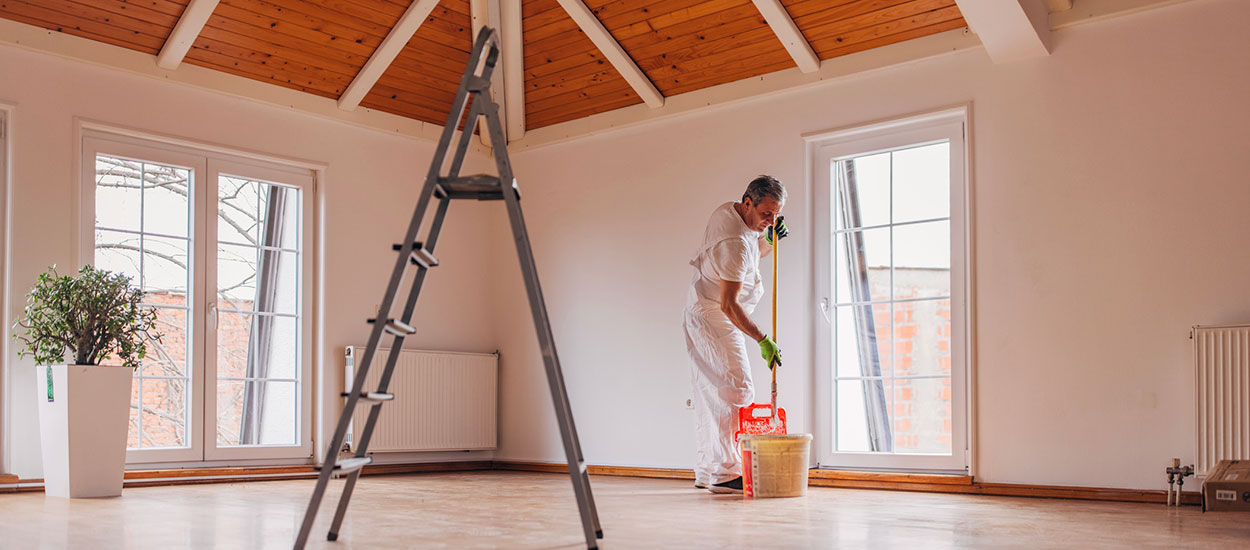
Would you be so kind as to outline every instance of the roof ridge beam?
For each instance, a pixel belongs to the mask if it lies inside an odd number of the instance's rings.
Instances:
[[[184,10],[174,28],[165,42],[157,57],[157,65],[162,68],[173,70],[178,68],[187,53],[192,46],[218,4],[220,0],[191,0]]]
[[[956,0],[957,5],[965,20],[982,43],[993,62],[999,64],[1048,56],[1050,52],[1050,39],[1049,10],[1042,0]]]
[[[784,47],[794,60],[801,72],[810,73],[820,69],[820,59],[814,52],[806,39],[797,27],[789,13],[779,0],[753,0],[755,5]]]
[[[649,107],[656,108],[663,106],[665,99],[646,75],[606,29],[594,13],[580,0],[557,0],[567,13]]]
[[[337,101],[340,109],[351,111],[355,109],[402,50],[428,16],[438,4],[439,0],[415,0],[401,17]]]

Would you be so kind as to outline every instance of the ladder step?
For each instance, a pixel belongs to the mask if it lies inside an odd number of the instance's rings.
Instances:
[[[435,190],[438,198],[489,200],[503,200],[502,188],[498,177],[491,175],[471,175],[452,178],[440,177]]]
[[[395,319],[388,319],[383,331],[396,336],[407,336],[415,334],[416,330],[414,327]],[[367,322],[371,324],[376,322],[376,319],[368,319]]]
[[[372,457],[353,457],[337,461],[333,468],[333,472],[347,473],[359,470],[373,461]],[[324,468],[322,465],[314,468],[319,471]]]
[[[364,402],[371,403],[376,405],[386,401],[390,401],[394,399],[395,395],[391,394],[375,392],[365,392],[360,394],[359,399]],[[350,393],[342,392],[341,397],[350,397]]]
[[[439,265],[438,261],[429,250],[423,248],[423,242],[415,242],[410,253],[410,261],[414,264],[418,265],[425,269],[429,269]],[[404,249],[403,245],[397,244],[392,245],[393,250],[398,251]]]

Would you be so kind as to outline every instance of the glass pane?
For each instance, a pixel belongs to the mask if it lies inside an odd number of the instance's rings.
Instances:
[[[218,446],[238,446],[240,441],[242,412],[244,396],[244,381],[218,381],[216,394],[217,411],[216,440]]]
[[[895,379],[893,387],[894,401],[892,423],[894,427],[895,453],[950,454],[952,445],[951,402],[951,378],[944,377],[928,379]]]
[[[837,221],[835,227],[840,229],[884,225],[890,222],[890,153],[881,153],[832,163],[831,168],[835,182],[836,198],[835,217]]]
[[[292,445],[296,443],[297,420],[297,384],[293,382],[219,381],[217,394],[218,412],[217,446],[259,445]]]
[[[901,226],[894,228],[894,299],[906,299],[945,296],[950,296],[950,223],[946,221]]]
[[[141,391],[142,385],[139,378],[132,378],[132,393],[130,406],[129,423],[127,442],[128,449],[139,448],[141,439],[140,422],[140,417],[139,413],[141,398]]]
[[[259,203],[260,183],[243,178],[220,176],[218,183],[218,241],[257,245],[259,242],[260,221],[259,212]]]
[[[267,335],[268,354],[263,359],[265,371],[256,374],[266,378],[289,379],[298,379],[298,346],[297,319],[292,317],[266,316],[256,316],[256,332]]]
[[[95,241],[94,264],[97,268],[116,273],[123,273],[131,278],[131,285],[136,287],[140,284],[141,262],[141,237],[137,235],[97,229],[95,233]]]
[[[187,447],[185,437],[186,379],[176,378],[174,379],[135,379],[143,384],[142,397],[142,444],[143,448],[158,447]]]
[[[894,359],[895,376],[928,375],[951,375],[951,300],[902,301],[895,304]]]
[[[188,205],[190,170],[149,163],[144,163],[143,229],[144,233],[154,233],[173,236],[186,237],[189,233],[189,214]]]
[[[890,300],[890,227],[863,231],[857,231],[835,234],[833,238],[836,242],[835,263],[836,299],[838,303]]]
[[[891,303],[880,304],[853,306],[840,306],[836,308],[837,328],[836,353],[837,377],[854,377],[891,375]]]
[[[217,268],[218,299],[221,303],[219,307],[249,311],[254,311],[256,295],[256,279],[260,260],[259,249],[253,247],[219,244],[217,254],[218,263]]]
[[[835,448],[836,452],[883,452],[887,450],[881,442],[889,440],[887,415],[889,380],[870,379],[868,380],[843,380],[837,382],[837,409],[836,413],[837,433],[837,444]]]
[[[252,328],[253,315],[227,312],[220,312],[217,327],[217,378],[241,378],[246,376],[248,361],[248,353]]]
[[[188,286],[189,265],[188,260],[188,240],[145,235],[143,241],[143,289],[151,295],[146,300],[156,303],[175,305],[185,305]]]
[[[146,355],[142,362],[142,376],[187,376],[186,367],[189,349],[189,341],[187,327],[187,316],[185,310],[164,308],[156,308],[157,317],[156,326],[162,337],[160,342],[150,341],[146,342]]]
[[[142,163],[101,155],[96,158],[95,176],[96,186],[95,192],[96,226],[109,228],[139,231],[142,213],[140,179]]]
[[[299,262],[297,253],[226,244],[218,244],[218,297],[224,307],[243,310],[295,314],[298,310],[298,300]],[[259,281],[261,288],[257,288]]]
[[[289,249],[298,249],[298,212],[299,202],[297,189],[279,185],[266,183],[260,185],[260,217],[262,222],[261,245]]]
[[[894,223],[939,218],[950,218],[950,167],[949,142],[896,151],[893,154],[893,219]]]

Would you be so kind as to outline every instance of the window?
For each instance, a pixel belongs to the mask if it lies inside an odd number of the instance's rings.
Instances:
[[[825,315],[818,330],[820,407],[820,464],[832,467],[962,470],[967,468],[965,240],[964,114],[962,110],[809,138],[819,216],[818,251],[821,308]]]
[[[102,268],[132,276],[132,284],[146,291],[146,304],[156,308],[162,341],[150,343],[133,385],[128,462],[176,462],[266,458],[303,458],[311,455],[310,318],[311,234],[305,221],[313,197],[312,173],[307,169],[91,130],[83,138],[83,211],[90,215],[82,256]]]

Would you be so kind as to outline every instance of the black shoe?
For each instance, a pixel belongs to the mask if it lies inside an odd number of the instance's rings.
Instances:
[[[719,494],[739,494],[743,493],[743,482],[742,477],[737,477],[737,478],[724,482],[712,485],[709,489],[712,493]]]
[[[707,489],[708,487],[707,482],[703,482],[697,481],[693,484],[696,489]]]

